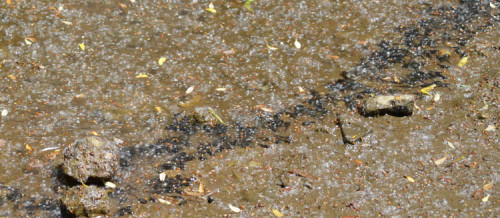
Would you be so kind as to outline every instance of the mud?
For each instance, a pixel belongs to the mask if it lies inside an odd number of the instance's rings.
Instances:
[[[239,1],[213,1],[215,13],[210,12],[208,1],[91,1],[80,3],[54,1],[34,2],[7,1],[0,3],[0,61],[2,77],[0,101],[0,192],[0,217],[64,216],[59,201],[66,191],[77,185],[64,181],[61,150],[79,139],[91,135],[115,137],[121,141],[119,171],[111,180],[118,186],[108,194],[109,215],[160,216],[328,216],[360,215],[365,216],[483,216],[494,217],[498,215],[498,130],[499,14],[497,1],[475,1],[471,1],[392,3],[348,1],[255,1],[251,3],[252,13]],[[358,111],[358,105],[373,95],[415,94],[412,115],[398,116],[383,113],[367,117]],[[202,114],[206,119],[199,119],[200,108],[211,108],[212,112]],[[436,85],[426,94],[421,89]]]

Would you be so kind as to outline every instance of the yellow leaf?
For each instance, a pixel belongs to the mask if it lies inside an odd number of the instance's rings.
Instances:
[[[447,156],[443,156],[445,157],[439,159],[433,162],[437,165],[441,165],[440,164],[444,163],[444,162],[447,158]]]
[[[412,177],[408,176],[405,176],[405,177],[409,182],[414,183],[415,181]]]
[[[266,43],[267,48],[273,51],[278,49],[279,48],[271,46],[267,44]]]
[[[459,62],[457,65],[458,67],[462,67],[466,65],[469,57],[467,56],[465,57],[463,57]]]
[[[433,84],[429,86],[421,89],[420,92],[424,94],[430,95],[432,94],[429,94],[429,91],[433,90],[436,86],[437,85]]]
[[[245,0],[244,6],[248,11],[252,13],[254,12],[250,5],[251,5],[251,3],[255,0],[247,0],[246,2]]]
[[[166,60],[166,58],[165,57],[161,57],[158,61],[158,63],[161,67],[163,64]]]
[[[278,217],[283,217],[284,216],[279,210],[273,209],[272,211],[275,216]]]
[[[80,43],[79,46],[81,50],[85,50],[85,46],[84,43]]]
[[[28,144],[25,145],[26,150],[30,151],[31,152],[33,150],[31,146]]]
[[[160,113],[162,112],[162,108],[158,106],[155,106],[155,108],[159,114]]]
[[[145,74],[140,74],[135,77],[137,78],[148,78],[149,76]]]
[[[6,77],[8,77],[13,80],[14,80],[18,79],[13,75],[9,75]]]
[[[493,181],[489,182],[491,183],[486,184],[483,186],[483,190],[486,191],[492,188],[493,186]]]
[[[96,136],[99,136],[100,134],[94,131],[90,131],[89,134]]]
[[[200,182],[198,190],[199,193],[205,193],[205,187],[203,183],[204,182]]]
[[[11,0],[6,0],[6,4],[9,5],[11,4]]]
[[[208,8],[204,9],[210,12],[215,14],[217,12],[214,7],[213,3],[210,3]]]

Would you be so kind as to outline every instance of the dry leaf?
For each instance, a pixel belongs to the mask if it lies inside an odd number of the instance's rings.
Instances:
[[[273,209],[272,210],[273,214],[277,217],[283,217],[284,216],[279,210]]]
[[[271,46],[267,44],[266,43],[267,48],[273,51],[278,49],[279,48]]]
[[[457,65],[458,67],[462,67],[466,65],[469,57],[467,56],[465,57],[463,57],[459,62]]]
[[[264,105],[256,105],[255,108],[262,111],[271,113],[274,112],[272,109],[268,108]]]
[[[85,46],[84,43],[80,43],[79,45],[80,49],[84,51],[85,50]]]
[[[194,86],[192,86],[188,88],[185,93],[188,94],[192,93],[194,90]]]
[[[220,87],[222,88],[217,88],[214,90],[219,91],[226,91],[227,89],[228,88]]]
[[[241,209],[237,207],[235,207],[230,204],[228,204],[229,208],[234,212],[237,213],[241,212]]]
[[[447,145],[452,148],[455,149],[456,148],[453,143],[449,142],[447,142]]]
[[[140,74],[135,77],[137,78],[146,78],[150,77],[146,74]]]
[[[163,112],[162,111],[162,108],[158,106],[155,106],[156,111],[159,113]]]
[[[90,131],[89,134],[96,136],[99,136],[100,134],[94,131]]]
[[[294,44],[294,46],[298,49],[302,48],[301,47],[301,43],[298,41],[296,40],[298,39],[295,39]]]
[[[444,162],[447,158],[447,156],[443,156],[445,157],[439,159],[433,162],[437,165],[441,165],[440,164],[444,163]]]
[[[1,116],[4,117],[8,115],[8,110],[7,109],[3,109],[1,112]]]
[[[215,14],[217,12],[214,7],[213,3],[210,3],[208,8],[204,9],[210,12]]]
[[[172,203],[170,201],[159,198],[157,200],[161,203],[169,205]]]
[[[415,181],[412,177],[408,176],[405,176],[405,177],[409,182],[414,183]]]
[[[108,181],[108,182],[105,183],[105,186],[110,188],[115,189],[116,188],[116,184],[113,183]]]
[[[204,182],[200,182],[198,189],[198,192],[201,193],[205,193],[205,187],[203,183]]]
[[[166,173],[164,172],[163,172],[159,174],[159,180],[161,181],[165,181],[166,177]]]
[[[483,190],[486,191],[492,188],[493,186],[493,181],[491,181],[491,182],[486,184],[483,186]]]
[[[166,60],[166,58],[165,57],[161,57],[160,59],[159,57],[158,63],[161,67],[162,66]]]
[[[491,124],[492,125],[488,125],[488,127],[484,130],[488,132],[493,131],[496,129],[495,125]]]
[[[31,152],[33,149],[29,144],[25,144],[25,149]]]
[[[421,89],[420,92],[424,94],[431,95],[429,92],[429,91],[433,90],[436,86],[437,85],[433,84],[429,86]]]
[[[9,75],[6,77],[8,77],[13,80],[14,80],[18,79],[13,75]]]
[[[487,202],[489,200],[490,194],[487,194],[483,199],[482,197],[482,202]]]
[[[6,4],[9,5],[11,4],[11,0],[6,0]]]

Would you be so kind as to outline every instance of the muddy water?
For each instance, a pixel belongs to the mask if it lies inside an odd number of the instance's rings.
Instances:
[[[0,3],[0,108],[3,114],[0,120],[0,216],[61,216],[58,199],[68,186],[59,180],[60,150],[82,137],[94,134],[123,140],[123,170],[114,180],[119,188],[112,193],[113,215],[164,216],[168,214],[187,216],[273,216],[273,209],[287,216],[378,215],[421,215],[498,216],[498,146],[499,48],[498,11],[486,1],[478,6],[471,1],[443,3],[439,1],[405,2],[319,1],[256,1],[251,4],[253,13],[246,9],[241,1],[212,1],[216,13],[208,12],[209,1],[89,1],[81,3],[58,1],[4,1]],[[256,136],[247,144],[243,143],[199,155],[198,145],[210,144],[222,137],[201,130],[190,134],[183,151],[197,158],[171,167],[178,152],[152,151],[161,139],[185,136],[183,132],[165,128],[177,120],[171,116],[183,112],[187,115],[199,107],[211,107],[232,130],[239,125],[255,127]],[[366,89],[394,89],[408,93],[418,93],[421,88],[435,82],[440,99],[419,94],[414,115],[409,117],[363,117],[343,102],[344,98]],[[309,101],[312,89],[337,100],[325,103],[328,113],[313,116],[279,117],[288,125],[262,126],[256,117],[268,117]],[[355,145],[344,145],[335,121],[339,112],[346,121],[372,131]],[[351,79],[365,85],[361,90],[328,89],[326,85],[340,79]],[[397,52],[379,47],[382,41],[391,42],[389,48],[404,49],[402,61],[369,62],[378,58],[398,58],[376,51]],[[431,43],[424,37],[407,37],[417,33],[408,30],[429,22]],[[171,182],[159,182],[157,175],[165,169]],[[470,58],[465,66],[457,67],[458,62],[467,54]],[[440,51],[449,51],[446,61],[436,58]],[[438,8],[480,8],[476,12]],[[232,211],[227,204],[241,208],[239,213]],[[157,199],[170,199],[172,205],[161,203]],[[433,25],[429,20],[440,20],[442,25]],[[419,71],[427,75],[415,78]],[[445,157],[443,164],[434,163]],[[166,58],[161,66],[159,58]],[[206,188],[200,192],[200,183]]]

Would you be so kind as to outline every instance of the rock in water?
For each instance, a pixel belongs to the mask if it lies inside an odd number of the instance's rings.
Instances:
[[[388,114],[389,115],[401,117],[404,116],[411,116],[413,112],[414,103],[415,95],[405,94],[401,94],[399,95],[395,94],[393,95],[379,95],[371,97],[366,98],[363,102],[358,109],[363,116],[376,116]]]
[[[64,160],[63,167],[64,173],[74,178],[80,182],[85,183],[90,178],[104,181],[112,178],[119,168],[119,151],[116,143],[94,136],[90,136],[83,140],[77,141],[74,145],[67,147],[64,151]]]
[[[100,188],[92,185],[93,186],[75,186],[70,189],[66,191],[61,199],[61,204],[65,206],[66,210],[71,214],[77,217],[92,217],[101,215],[105,215],[109,213],[108,202],[109,197],[104,188]]]

